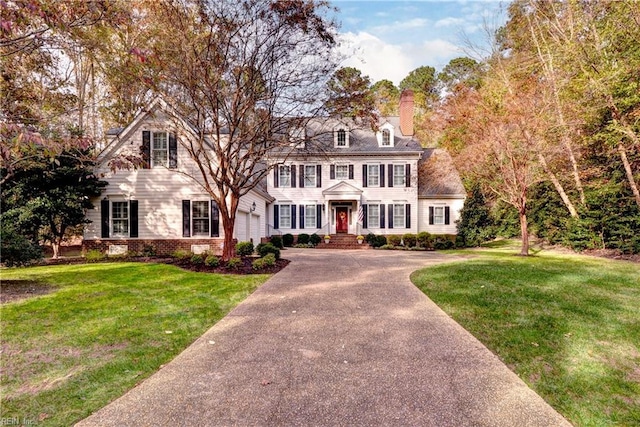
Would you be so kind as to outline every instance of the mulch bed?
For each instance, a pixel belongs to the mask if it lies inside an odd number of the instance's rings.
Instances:
[[[257,270],[253,270],[252,262],[257,258],[248,257],[242,258],[243,264],[238,268],[232,269],[225,266],[209,267],[203,264],[195,265],[187,261],[181,261],[174,259],[167,259],[163,261],[151,260],[153,262],[162,262],[175,265],[187,270],[198,272],[228,274],[238,274],[242,275],[255,274],[275,274],[287,266],[290,261],[285,259],[279,259],[273,267],[269,267]]]

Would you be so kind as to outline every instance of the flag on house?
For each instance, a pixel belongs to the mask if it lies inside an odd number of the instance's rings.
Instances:
[[[358,213],[358,217],[357,222],[361,224],[363,224],[364,218],[363,206],[361,204],[359,207]]]

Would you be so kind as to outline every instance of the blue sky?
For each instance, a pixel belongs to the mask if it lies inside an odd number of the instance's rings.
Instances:
[[[498,0],[462,0],[382,1],[362,0],[336,1],[330,2],[340,10],[335,17],[340,24],[342,51],[347,58],[342,65],[356,67],[375,82],[384,79],[389,79],[397,85],[412,70],[423,65],[428,65],[440,70],[452,59],[460,56],[483,57],[488,43],[486,28],[496,28],[504,24],[506,3]]]

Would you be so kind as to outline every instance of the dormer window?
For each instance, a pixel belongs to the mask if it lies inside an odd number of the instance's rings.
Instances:
[[[379,146],[382,147],[394,147],[394,128],[390,123],[386,123],[381,126],[379,131],[376,134]]]
[[[338,148],[344,148],[349,147],[349,134],[348,129],[341,127],[334,130],[334,146]]]

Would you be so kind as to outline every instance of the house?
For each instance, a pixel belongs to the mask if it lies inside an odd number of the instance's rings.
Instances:
[[[330,118],[313,118],[304,129],[292,128],[289,134],[292,146],[280,152],[274,151],[265,162],[272,171],[263,183],[240,200],[234,236],[237,240],[258,242],[273,235],[294,234],[401,234],[425,231],[434,234],[456,234],[456,225],[466,194],[449,156],[444,150],[423,148],[413,135],[413,94],[408,90],[401,97],[400,116],[383,118],[375,131],[356,125],[355,121]],[[123,251],[142,251],[145,246],[153,246],[157,253],[171,253],[178,248],[198,252],[205,250],[220,252],[223,237],[216,205],[201,189],[197,182],[181,173],[193,169],[192,161],[182,150],[179,141],[194,137],[194,131],[186,121],[178,119],[166,103],[156,100],[128,126],[111,132],[112,140],[99,158],[99,171],[109,183],[97,207],[86,216],[91,220],[84,233],[84,249],[97,249],[111,253]],[[141,150],[151,160],[144,169],[112,171],[107,167],[108,160],[118,154],[137,154]]]

